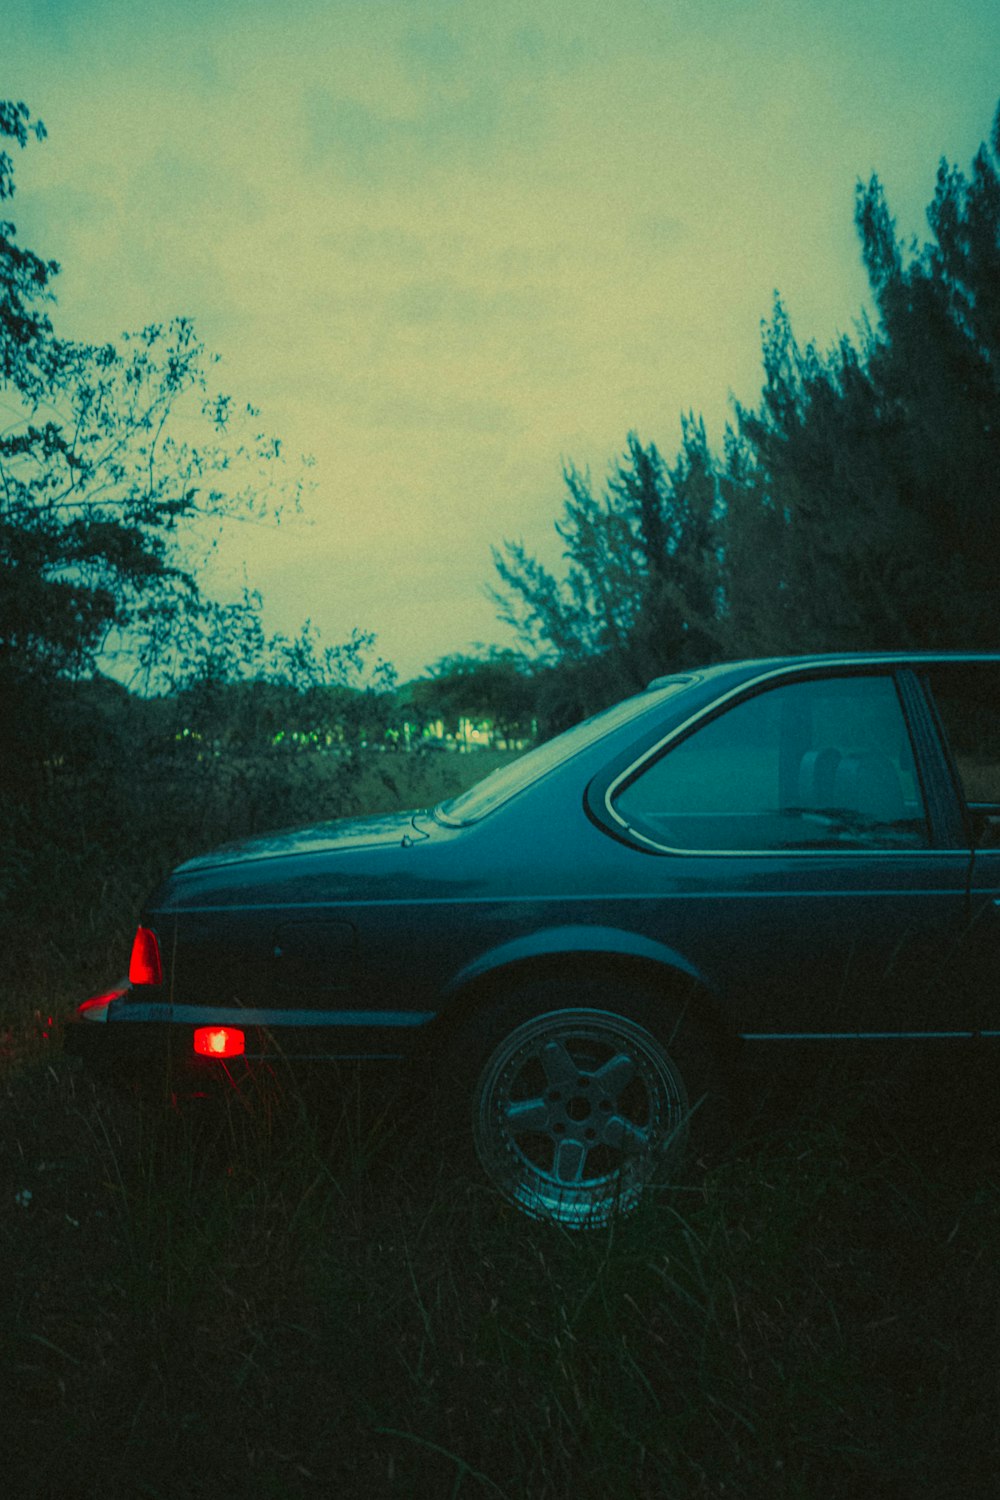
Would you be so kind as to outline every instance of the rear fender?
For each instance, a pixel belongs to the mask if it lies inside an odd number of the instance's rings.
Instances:
[[[443,993],[438,1021],[432,1029],[452,1030],[482,1006],[490,1003],[497,992],[548,974],[564,977],[575,969],[591,978],[603,970],[611,981],[616,978],[646,987],[654,994],[668,994],[696,1004],[703,1024],[714,1033],[725,1029],[719,1003],[706,976],[679,952],[650,938],[625,930],[599,926],[569,925],[546,929],[500,945],[481,955],[455,975]]]

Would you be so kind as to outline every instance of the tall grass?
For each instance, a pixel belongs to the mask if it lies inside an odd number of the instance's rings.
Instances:
[[[929,1075],[901,1089],[831,1087],[794,1112],[774,1100],[729,1150],[625,1220],[582,1236],[528,1221],[509,1209],[442,1146],[391,1070],[376,1076],[346,1066],[316,1095],[277,1075],[185,1105],[100,1090],[63,1058],[48,1013],[119,970],[137,900],[195,830],[211,843],[242,817],[283,823],[373,805],[427,803],[458,788],[416,780],[484,769],[477,757],[373,757],[347,806],[341,773],[308,763],[281,787],[242,788],[242,812],[210,773],[173,789],[137,775],[123,815],[122,788],[92,787],[93,803],[65,798],[64,860],[50,865],[47,891],[20,905],[26,956],[4,1006],[10,1041],[0,1097],[0,1457],[6,1490],[21,1497],[430,1496],[659,1500],[662,1496],[933,1497],[988,1495],[1000,1464],[997,1434],[1000,1213],[992,1087]]]
[[[969,1117],[944,1141],[923,1120],[869,1110],[825,1118],[772,1116],[725,1158],[606,1230],[577,1236],[523,1219],[435,1151],[435,1142],[392,1106],[393,1080],[371,1086],[347,1069],[321,1110],[273,1085],[207,1109],[160,1110],[131,1097],[100,1094],[63,1063],[22,1068],[3,1098],[3,1300],[5,1476],[18,1496],[347,1495],[662,1496],[666,1495],[933,1496],[980,1494],[996,1457],[996,1270],[1000,1193]]]

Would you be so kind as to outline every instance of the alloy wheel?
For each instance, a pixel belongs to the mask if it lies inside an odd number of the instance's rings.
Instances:
[[[529,1215],[574,1227],[593,1226],[635,1208],[648,1181],[683,1154],[687,1133],[688,1101],[683,1082],[667,1050],[644,1026],[611,1011],[558,1010],[537,1016],[516,1027],[496,1046],[481,1070],[474,1095],[474,1137],[477,1154],[486,1173],[507,1198]]]

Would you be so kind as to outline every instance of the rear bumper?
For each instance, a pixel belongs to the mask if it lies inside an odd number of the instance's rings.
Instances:
[[[202,1006],[136,999],[131,991],[103,1005],[87,1009],[65,1027],[65,1048],[96,1070],[158,1068],[165,1065],[195,1075],[225,1070],[230,1063],[195,1054],[194,1031],[206,1027],[237,1027],[244,1033],[245,1049],[239,1063],[309,1063],[354,1059],[401,1060],[413,1052],[435,1014],[431,1012],[399,1012]]]

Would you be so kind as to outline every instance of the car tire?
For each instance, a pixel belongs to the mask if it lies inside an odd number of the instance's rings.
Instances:
[[[722,1095],[712,1049],[682,1007],[672,1007],[643,990],[600,978],[535,981],[478,1014],[459,1035],[451,1081],[465,1080],[459,1091],[478,1167],[505,1198],[527,1215],[573,1228],[596,1227],[636,1208],[652,1183],[675,1181],[693,1134],[698,1138]]]

